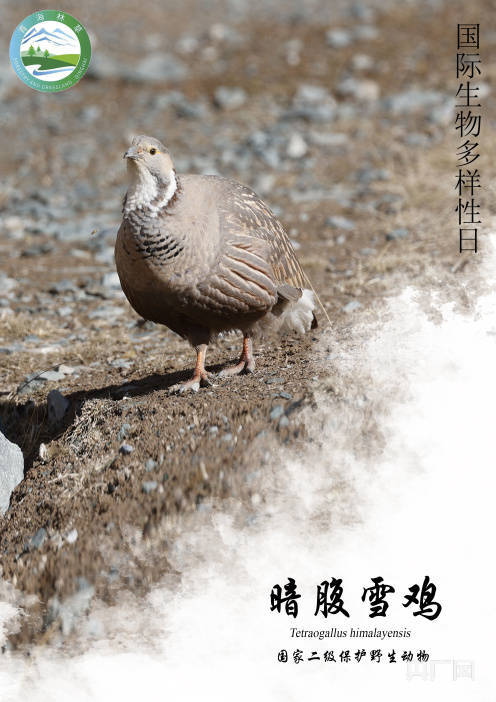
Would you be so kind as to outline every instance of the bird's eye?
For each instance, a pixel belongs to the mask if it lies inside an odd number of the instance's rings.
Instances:
[[[150,148],[149,152],[151,155],[155,155],[157,153],[157,149],[153,147],[151,148]]]

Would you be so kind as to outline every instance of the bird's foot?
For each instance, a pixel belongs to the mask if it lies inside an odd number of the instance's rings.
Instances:
[[[253,356],[252,343],[251,339],[248,334],[245,334],[243,340],[243,349],[238,364],[224,369],[219,373],[219,377],[226,377],[242,373],[253,373],[255,369],[255,361]]]
[[[224,369],[218,373],[219,377],[227,377],[243,373],[253,373],[255,369],[255,362],[253,357],[247,358],[241,357],[240,361],[235,365]]]
[[[197,371],[191,379],[182,383],[176,384],[170,387],[170,393],[183,393],[189,390],[196,392],[198,391],[200,387],[212,387],[213,385],[211,379],[213,374],[205,370],[201,371]]]

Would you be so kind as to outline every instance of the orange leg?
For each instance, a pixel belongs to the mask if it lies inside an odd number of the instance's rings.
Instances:
[[[219,377],[229,376],[239,374],[243,372],[252,373],[255,368],[255,361],[253,356],[252,341],[248,334],[245,334],[243,340],[243,350],[238,364],[226,368],[219,373]]]
[[[196,392],[199,390],[200,386],[210,386],[212,384],[209,378],[213,375],[207,371],[204,366],[207,347],[206,343],[196,347],[197,359],[193,377],[189,380],[175,385],[170,388],[171,392],[183,392],[190,389]]]

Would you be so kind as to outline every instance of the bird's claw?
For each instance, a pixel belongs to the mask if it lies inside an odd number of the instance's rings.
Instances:
[[[218,377],[227,377],[239,374],[250,374],[254,372],[255,368],[255,364],[253,359],[248,360],[242,360],[237,364],[233,366],[228,367],[224,369],[219,372]]]
[[[197,393],[200,387],[215,387],[211,380],[212,374],[206,371],[205,371],[184,382],[176,384],[170,387],[170,392],[182,394],[189,390]]]

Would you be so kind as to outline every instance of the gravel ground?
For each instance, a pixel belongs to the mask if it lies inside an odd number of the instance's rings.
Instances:
[[[343,386],[333,372],[333,359],[355,323],[376,313],[385,300],[409,284],[448,296],[452,285],[478,262],[475,257],[458,258],[454,184],[456,138],[453,127],[457,22],[468,21],[461,2],[361,3],[205,2],[173,4],[151,2],[140,12],[127,0],[79,5],[68,0],[64,7],[88,27],[94,48],[89,75],[68,92],[45,96],[25,87],[7,66],[0,81],[2,141],[0,199],[0,429],[24,451],[25,477],[12,494],[10,509],[0,521],[0,548],[3,577],[27,597],[22,628],[9,638],[12,648],[71,636],[66,610],[79,592],[80,615],[95,595],[110,603],[120,587],[144,594],[168,568],[166,543],[161,543],[152,562],[139,559],[126,536],[132,528],[151,540],[159,523],[199,509],[210,510],[230,496],[257,505],[257,479],[278,444],[304,452],[306,436],[300,410],[312,411],[314,390],[324,388],[335,406],[356,400],[356,389]],[[112,256],[125,182],[122,155],[131,136],[141,133],[153,135],[168,144],[179,172],[218,173],[246,183],[259,192],[283,222],[334,325],[330,338],[321,312],[319,328],[303,339],[268,340],[257,348],[257,373],[227,380],[195,394],[171,395],[167,388],[188,376],[194,361],[191,349],[171,332],[136,317],[120,291]],[[238,356],[240,339],[229,335],[212,346],[206,364],[215,370]],[[5,3],[1,43],[5,50],[15,24],[37,8],[31,2]],[[487,131],[480,168],[488,184],[494,171],[495,140]],[[495,113],[491,87],[495,65],[483,64],[484,105],[488,116]],[[492,0],[474,0],[471,19],[494,11]],[[483,61],[496,44],[495,32],[482,35]],[[493,212],[485,200],[486,225]]]

